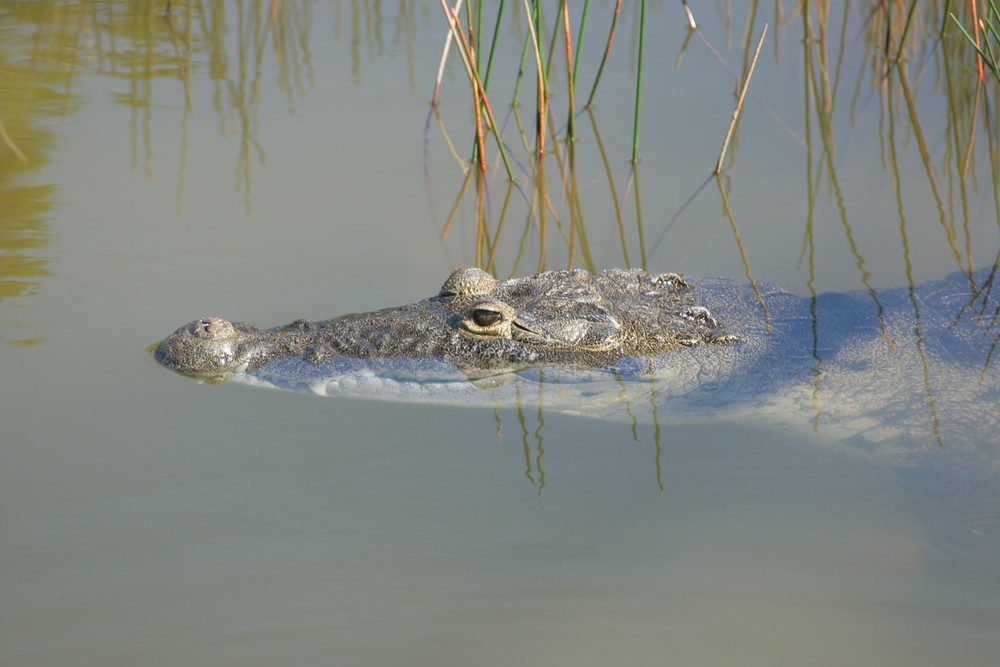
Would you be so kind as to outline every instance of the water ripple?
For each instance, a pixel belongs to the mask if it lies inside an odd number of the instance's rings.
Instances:
[[[962,509],[960,513],[950,514],[935,521],[929,540],[929,546],[932,552],[963,567],[982,568],[994,573],[1000,562],[1000,513],[991,508],[972,507]]]

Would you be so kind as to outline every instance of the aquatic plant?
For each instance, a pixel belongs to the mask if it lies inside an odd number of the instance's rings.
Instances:
[[[973,23],[973,34],[969,33],[958,18],[952,12],[948,15],[976,51],[978,69],[982,77],[984,68],[988,69],[995,78],[1000,82],[1000,12],[994,2],[990,0],[985,16],[979,20],[975,2],[969,2]]]

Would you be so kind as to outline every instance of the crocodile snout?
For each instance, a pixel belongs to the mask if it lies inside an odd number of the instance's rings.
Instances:
[[[207,317],[189,323],[179,328],[156,347],[154,357],[159,363],[180,373],[208,379],[219,378],[246,370],[248,364],[239,351],[239,332],[233,323],[218,317]]]

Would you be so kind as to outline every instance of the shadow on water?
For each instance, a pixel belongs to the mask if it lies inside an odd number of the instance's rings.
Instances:
[[[994,287],[999,267],[995,266],[910,287],[868,292],[797,297],[771,284],[743,285],[723,279],[695,281],[692,293],[699,307],[723,317],[724,339],[677,345],[656,356],[623,356],[612,351],[598,370],[582,370],[558,364],[510,373],[505,366],[483,366],[496,339],[455,346],[434,339],[469,310],[504,301],[504,308],[536,326],[547,321],[545,308],[553,309],[552,326],[610,310],[626,331],[663,330],[671,308],[689,312],[688,287],[651,291],[659,282],[623,273],[603,274],[594,283],[567,285],[573,273],[549,274],[546,279],[495,284],[486,303],[481,291],[470,296],[447,281],[441,295],[409,306],[314,323],[297,322],[262,334],[259,330],[206,337],[199,334],[207,319],[180,329],[156,351],[161,363],[195,377],[325,396],[492,408],[498,435],[518,431],[524,453],[526,476],[539,492],[545,487],[545,423],[550,412],[628,423],[632,440],[652,442],[658,486],[663,490],[663,438],[669,427],[680,424],[733,423],[775,428],[825,447],[927,473],[931,483],[968,491],[992,506],[1000,495],[1000,417],[1000,369],[995,358],[1000,338],[1000,307]],[[233,350],[250,349],[250,354],[226,353],[227,365],[199,371],[203,350],[211,352],[232,340]],[[386,357],[370,358],[370,341],[384,341]],[[420,354],[428,345],[442,354],[430,362]],[[235,326],[219,319],[216,331]],[[658,313],[652,324],[644,323],[649,311]],[[543,346],[533,353],[547,359]],[[362,352],[352,352],[360,338]]]

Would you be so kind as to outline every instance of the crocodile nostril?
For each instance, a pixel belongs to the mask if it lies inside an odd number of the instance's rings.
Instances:
[[[227,338],[235,336],[235,329],[229,321],[216,317],[207,317],[192,323],[191,332],[194,336],[205,339],[212,339]]]

